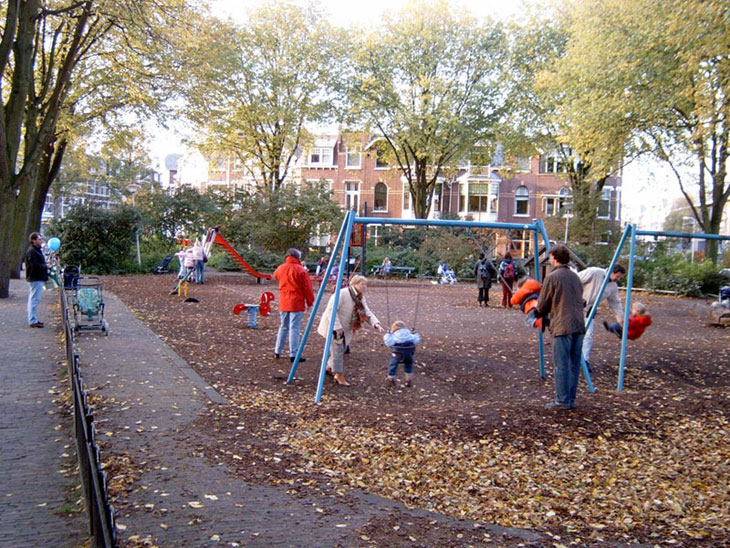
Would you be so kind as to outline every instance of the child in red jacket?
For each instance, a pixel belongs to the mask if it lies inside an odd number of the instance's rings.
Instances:
[[[542,287],[539,281],[528,277],[520,279],[517,285],[518,289],[511,298],[510,304],[520,306],[522,311],[526,314],[525,322],[528,326],[543,329],[543,318],[538,318],[535,310],[540,292]],[[544,318],[545,327],[547,327],[548,319]]]
[[[647,313],[646,307],[642,303],[636,302],[631,305],[631,314],[629,317],[627,338],[630,340],[636,340],[643,334],[647,327],[652,324],[652,318]],[[622,338],[622,326],[618,323],[609,324],[607,321],[602,321],[605,329],[617,335],[618,338]]]

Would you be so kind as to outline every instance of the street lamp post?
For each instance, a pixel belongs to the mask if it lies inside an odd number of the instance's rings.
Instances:
[[[569,223],[569,219],[572,217],[573,203],[571,202],[563,202],[564,217],[566,221],[565,226],[565,230],[564,239],[565,245],[568,245]]]
[[[137,192],[141,189],[141,184],[134,182],[127,185],[126,189],[131,193],[132,199],[132,205],[136,210],[136,204],[135,197]],[[139,242],[138,230],[138,226],[135,226],[135,234],[136,254],[137,262],[140,267],[141,265],[141,258]]]

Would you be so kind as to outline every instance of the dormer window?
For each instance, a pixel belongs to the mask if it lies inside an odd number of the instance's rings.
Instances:
[[[309,156],[309,165],[313,167],[333,167],[333,150],[330,148],[314,148]]]

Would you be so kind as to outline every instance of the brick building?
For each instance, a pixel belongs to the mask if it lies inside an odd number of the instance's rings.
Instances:
[[[571,204],[571,193],[564,166],[555,156],[545,154],[520,161],[510,171],[498,166],[473,165],[467,162],[459,166],[454,177],[437,183],[429,218],[440,218],[447,213],[474,221],[520,223],[531,223],[534,218],[565,218],[565,204]],[[294,177],[296,181],[323,180],[328,183],[336,201],[346,208],[353,208],[360,214],[375,217],[414,218],[410,195],[406,190],[407,181],[398,168],[388,166],[378,156],[380,139],[363,134],[345,139],[342,135],[321,136],[300,157],[294,170]],[[598,210],[598,217],[620,225],[621,211],[621,178],[615,177],[609,179],[605,185]],[[531,247],[531,232],[512,231],[510,244],[519,257],[529,254]],[[504,240],[498,245],[506,245]]]

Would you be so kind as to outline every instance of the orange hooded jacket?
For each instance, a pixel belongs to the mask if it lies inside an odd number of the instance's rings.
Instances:
[[[510,302],[513,305],[521,306],[522,311],[527,314],[537,306],[537,298],[542,288],[541,283],[534,279],[530,278],[525,281],[525,282],[513,295]],[[540,318],[535,322],[535,327],[540,328],[542,327],[542,319]],[[523,302],[529,295],[535,295],[535,298],[529,299],[523,306]]]
[[[277,268],[272,276],[279,281],[279,310],[283,312],[297,312],[304,311],[307,306],[312,306],[314,302],[314,298],[311,279],[307,270],[303,267],[298,259],[291,256],[287,256],[284,263]]]

